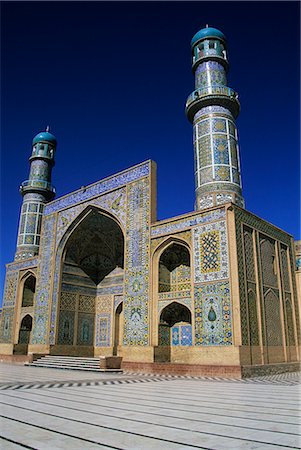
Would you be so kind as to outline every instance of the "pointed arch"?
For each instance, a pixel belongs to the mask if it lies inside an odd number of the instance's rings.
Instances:
[[[282,330],[280,310],[280,301],[279,296],[277,296],[273,289],[268,289],[264,295],[264,306],[265,322],[266,340],[266,344],[268,347],[275,346],[282,346]]]
[[[50,345],[54,345],[93,346],[94,334],[95,301],[97,293],[97,285],[117,267],[123,268],[125,255],[124,248],[124,231],[120,222],[114,215],[96,206],[88,205],[72,222],[67,228],[58,245],[55,257],[55,270],[50,332]],[[73,281],[76,277],[81,281],[77,284],[85,287],[79,288],[72,288]],[[60,300],[63,293],[63,304]],[[68,286],[68,282],[71,286],[71,292]]]
[[[28,345],[30,341],[30,336],[32,328],[32,324],[33,320],[32,315],[28,314],[26,314],[23,318],[20,325],[19,335],[18,344],[24,344]]]
[[[21,307],[32,307],[34,306],[34,302],[36,289],[36,277],[34,273],[30,271],[29,271],[21,278],[22,284],[22,294]]]

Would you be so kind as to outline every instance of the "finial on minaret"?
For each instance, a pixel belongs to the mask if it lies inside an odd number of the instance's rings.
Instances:
[[[46,130],[44,131],[49,132],[50,130],[50,128],[48,124],[46,127]]]

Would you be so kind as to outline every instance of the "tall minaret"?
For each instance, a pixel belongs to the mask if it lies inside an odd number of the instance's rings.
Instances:
[[[242,195],[238,141],[235,121],[240,111],[238,96],[232,89],[227,86],[227,75],[228,66],[226,42],[224,34],[217,29],[206,26],[194,35],[191,42],[193,59],[192,68],[195,78],[195,90],[188,98],[186,104],[186,113],[189,120],[194,124],[194,149],[196,196],[195,209],[199,210],[226,203],[230,201],[244,208],[244,202]]]
[[[23,197],[23,202],[20,217],[16,252],[15,256],[15,260],[25,259],[38,254],[40,241],[41,221],[45,203],[52,200],[55,194],[55,190],[51,184],[51,172],[54,165],[54,158],[57,142],[55,136],[49,132],[49,126],[45,131],[40,133],[35,136],[32,142],[32,154],[29,159],[30,163],[30,170],[29,179],[23,182],[20,187],[20,191]]]

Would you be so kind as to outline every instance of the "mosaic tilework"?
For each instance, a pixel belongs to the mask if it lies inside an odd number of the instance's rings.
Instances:
[[[180,337],[179,326],[173,326],[171,331],[172,333],[172,337],[171,342],[173,346],[179,346],[180,344]]]
[[[160,317],[160,314],[165,307],[171,304],[176,300],[177,303],[182,304],[190,309],[192,308],[192,302],[191,298],[177,298],[175,297],[169,300],[160,300],[159,298],[158,305],[158,314]]]
[[[180,328],[180,342],[182,346],[191,346],[192,344],[192,326],[190,325],[181,325]]]
[[[171,272],[170,273],[170,291],[185,291],[190,290],[191,284],[191,271],[189,266],[184,265],[180,265]]]
[[[89,206],[94,206],[99,207],[103,209],[112,213],[121,223],[125,228],[125,221],[126,209],[125,205],[126,199],[126,188],[122,188],[118,190],[81,204],[60,212],[58,215],[57,232],[57,241],[58,243],[67,229],[77,216]]]
[[[200,256],[201,272],[203,273],[218,272],[220,269],[220,233],[216,229],[211,231],[207,232],[201,234],[199,240],[200,238]]]
[[[123,295],[115,295],[114,298],[114,310],[116,310],[119,305],[123,302]]]
[[[176,292],[169,292],[159,293],[158,296],[159,301],[163,300],[172,299],[184,299],[190,297],[190,292],[191,294],[190,288],[189,290],[185,290]]]
[[[169,325],[165,324],[159,324],[158,333],[158,345],[161,346],[169,346],[170,344],[170,329]]]
[[[232,345],[232,326],[231,311],[230,288],[229,282],[216,282],[215,284],[211,284],[199,286],[195,286],[195,345]]]
[[[3,307],[13,307],[15,304],[16,300],[17,288],[18,284],[19,272],[18,271],[16,272],[8,272],[6,276],[5,283],[4,292],[3,303]]]
[[[67,345],[73,345],[74,333],[74,324],[75,312],[73,311],[60,311],[59,317],[58,336],[58,344]]]
[[[101,315],[103,316],[97,317],[96,326],[96,337],[95,346],[100,347],[106,347],[110,346],[111,324],[110,315],[105,313]]]
[[[290,294],[286,294],[285,302],[285,306],[286,326],[286,337],[287,345],[292,346],[296,345],[295,344],[294,327],[293,312],[292,307],[291,296]]]
[[[63,291],[61,292],[60,301],[60,310],[66,310],[75,311],[76,307],[76,304],[77,296],[75,293],[71,293]]]
[[[189,244],[191,243],[191,232],[190,230],[182,232],[178,233],[177,233],[173,236],[174,238],[182,240]],[[151,252],[153,252],[166,238],[167,237],[163,236],[158,238],[153,238],[151,241]]]
[[[33,254],[38,252],[35,246],[39,246],[40,242],[41,227],[41,223],[44,207],[45,198],[42,203],[40,199],[40,195],[37,194],[37,198],[33,201],[32,197],[29,201],[27,198],[28,194],[24,196],[23,203],[21,210],[19,226],[18,233],[17,248],[16,252],[22,252],[26,247],[34,246],[31,251],[35,252]]]
[[[124,293],[123,292],[123,285],[113,285],[115,286],[102,287],[98,287],[97,291],[98,295],[103,295],[110,294],[115,295]]]
[[[279,299],[278,292],[273,291],[269,290],[264,298],[265,314],[266,338],[266,342],[268,346],[282,346],[282,333],[280,311],[280,304]]]
[[[105,296],[97,296],[96,301],[95,331],[95,347],[103,347],[110,346],[111,342],[111,326],[112,312],[113,298],[110,294]]]
[[[194,250],[194,263],[195,283],[218,280],[228,278],[228,250],[226,221],[220,221],[211,224],[201,225],[193,230]]]
[[[217,85],[226,86],[227,84],[226,71],[222,64],[215,61],[207,61],[198,65],[195,74],[195,89],[201,88],[210,85]]]
[[[66,292],[70,292],[77,293],[78,291],[78,286],[66,283],[63,282],[61,285],[61,290]],[[81,293],[85,295],[91,296],[95,295],[95,287],[89,287],[81,286],[80,289],[81,289]],[[56,287],[56,284],[55,285]]]
[[[242,345],[249,345],[249,341],[248,328],[246,323],[247,311],[247,305],[245,280],[244,271],[243,247],[242,243],[243,237],[241,230],[241,224],[243,223],[248,225],[249,227],[274,237],[274,239],[278,240],[287,246],[289,250],[291,270],[294,270],[290,237],[289,235],[247,211],[239,208],[234,208],[235,216],[237,249],[238,261],[239,286],[240,298],[241,321],[242,341]],[[296,325],[298,336],[298,341],[300,342],[300,331],[298,312],[296,308]],[[294,295],[296,295],[295,290],[294,291]]]
[[[149,179],[143,179],[128,186],[127,220],[126,235],[125,291],[124,296],[124,328],[123,345],[148,345],[149,334],[148,303],[149,275],[149,235],[150,213],[150,200]],[[139,241],[139,246],[136,245],[137,241]]]
[[[93,345],[94,337],[94,314],[82,313],[78,313],[78,319],[77,340],[77,345],[87,345],[91,346]]]
[[[151,236],[153,237],[165,234],[170,234],[190,228],[201,224],[210,222],[221,219],[226,217],[225,208],[220,208],[209,212],[200,213],[199,215],[195,215],[191,217],[185,218],[170,222],[170,223],[154,225],[151,230]]]
[[[213,195],[211,194],[207,195],[202,195],[201,199],[200,197],[198,203],[198,208],[201,209],[209,208],[214,206],[214,202]],[[226,201],[220,201],[222,202],[220,202],[216,204],[226,203]],[[231,197],[230,200],[231,202],[232,196],[229,197]]]
[[[1,321],[0,336],[0,341],[3,343],[11,343],[13,339],[13,334],[14,312],[14,308],[12,307],[4,307],[2,311]]]
[[[283,278],[284,290],[288,292],[290,292],[291,288],[290,287],[290,280],[288,267],[287,254],[286,248],[281,247],[281,261]]]
[[[267,286],[278,287],[278,280],[277,273],[278,269],[276,267],[276,259],[275,242],[266,237],[261,234],[260,241],[260,251],[262,267],[263,284]]]
[[[48,330],[49,310],[51,279],[51,269],[53,261],[55,238],[55,229],[56,221],[54,216],[47,216],[49,217],[44,217],[43,224],[41,248],[40,259],[38,267],[36,297],[32,335],[32,344],[46,344],[48,341]]]
[[[244,229],[244,244],[246,267],[246,276],[247,280],[254,282],[255,282],[255,273],[254,252],[253,243],[252,230],[250,230]]]
[[[256,296],[254,292],[249,290],[248,295],[248,306],[249,328],[249,342],[251,346],[258,346],[259,344],[259,335],[258,324],[257,311]]]
[[[14,271],[21,270],[32,267],[33,268],[37,267],[38,263],[38,259],[36,258],[31,258],[31,259],[19,261],[20,262],[14,262],[7,265],[7,273]]]
[[[76,206],[68,210],[68,214],[65,210],[58,215],[58,222],[61,228],[59,234],[62,238],[58,243],[55,262],[54,279],[53,294],[51,310],[51,314],[50,333],[49,337],[50,345],[55,345],[55,326],[57,314],[57,310],[59,289],[60,268],[62,253],[68,238],[70,234],[64,232],[70,225],[70,221],[75,219],[75,212],[80,213],[81,208],[87,207],[90,203],[85,203],[85,205]],[[122,223],[124,219],[124,206],[125,202],[124,195],[125,190],[121,189],[93,201],[95,205],[101,206],[103,210],[105,205],[113,211],[114,209],[114,215],[118,217]],[[98,287],[97,290],[97,295],[116,294],[123,294],[123,285],[118,286]],[[82,294],[86,293],[87,295],[92,294],[91,289],[87,288],[82,288]],[[63,287],[69,291],[77,290],[71,286],[67,287],[64,283]],[[64,218],[67,220],[64,222]]]
[[[48,215],[60,210],[100,195],[112,190],[114,190],[128,183],[146,176],[150,174],[150,162],[148,161],[138,166],[132,168],[108,178],[86,187],[85,188],[65,196],[50,203],[46,206],[44,214]]]

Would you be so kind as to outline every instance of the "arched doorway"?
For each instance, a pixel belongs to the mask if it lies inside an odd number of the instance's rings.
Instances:
[[[162,311],[160,315],[158,330],[158,347],[159,351],[157,353],[158,356],[157,360],[166,361],[170,361],[171,347],[182,346],[192,346],[191,311],[185,306],[177,302],[173,302],[165,307]]]
[[[94,208],[78,219],[78,224],[68,238],[64,250],[62,259],[61,282],[57,339],[53,353],[81,355],[93,355],[95,340],[95,307],[96,301],[103,291],[118,279],[122,279],[124,263],[124,240],[123,233],[118,223],[108,215]]]
[[[19,334],[18,344],[23,344],[28,345],[30,341],[30,335],[32,328],[32,319],[31,315],[28,314],[22,319],[20,327]]]

